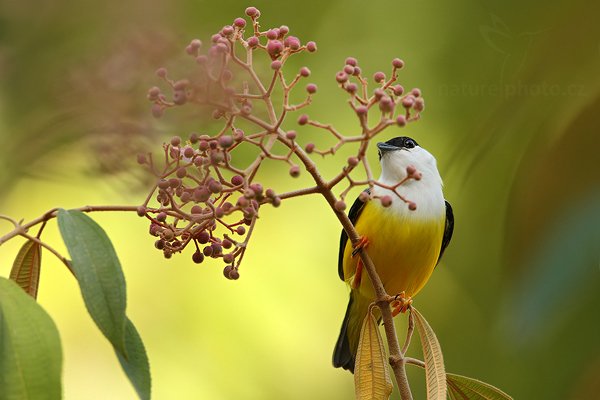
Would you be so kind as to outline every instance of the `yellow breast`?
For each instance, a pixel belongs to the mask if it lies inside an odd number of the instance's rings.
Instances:
[[[368,238],[369,242],[367,251],[372,260],[388,294],[393,295],[405,292],[407,296],[415,296],[427,282],[437,262],[441,247],[445,222],[445,215],[433,218],[423,218],[416,213],[408,211],[401,213],[391,208],[383,208],[378,201],[369,201],[365,206],[356,223],[356,228],[359,234]],[[347,282],[351,281],[355,272],[358,257],[351,257],[352,245],[348,242],[344,251],[344,275]],[[368,298],[375,298],[371,282],[364,270],[359,290],[360,294]]]

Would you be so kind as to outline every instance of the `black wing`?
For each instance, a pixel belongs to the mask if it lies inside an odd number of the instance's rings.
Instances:
[[[440,260],[445,250],[449,244],[453,234],[454,226],[454,217],[452,208],[449,202],[445,201],[446,209],[446,217],[444,233],[439,257],[436,265]]]
[[[342,229],[340,238],[340,242],[338,262],[338,272],[340,279],[344,281],[343,260],[345,247],[348,240],[348,237],[345,231]],[[348,216],[354,226],[365,204],[364,202],[360,200],[360,197],[357,197],[350,209]],[[365,189],[366,194],[370,194],[369,189]]]

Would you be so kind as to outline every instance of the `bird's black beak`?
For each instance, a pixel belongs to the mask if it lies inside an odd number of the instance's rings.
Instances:
[[[381,153],[382,154],[391,151],[399,150],[401,149],[397,147],[384,142],[381,142],[377,143],[377,146]]]

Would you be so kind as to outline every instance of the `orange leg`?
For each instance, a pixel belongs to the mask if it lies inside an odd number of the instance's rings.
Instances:
[[[411,306],[413,301],[411,297],[407,297],[404,291],[399,294],[395,296],[395,300],[391,304],[392,308],[393,306],[392,315],[394,317],[401,313],[405,313]]]
[[[363,265],[362,260],[359,259],[357,262],[357,265],[353,280],[352,279],[351,287],[354,289],[358,288],[360,285],[362,277]],[[369,242],[368,237],[362,236],[357,244],[353,246],[352,257],[356,257],[359,252],[360,251],[368,246]]]

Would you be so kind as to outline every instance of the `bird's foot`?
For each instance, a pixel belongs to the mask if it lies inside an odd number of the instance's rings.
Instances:
[[[409,309],[412,304],[413,300],[410,296],[407,297],[404,291],[397,295],[396,295],[391,303],[392,308],[392,316],[394,317],[401,313],[405,313]]]
[[[359,240],[356,244],[353,244],[352,257],[355,257],[362,249],[367,247],[370,243],[368,238],[365,236],[361,236]]]

